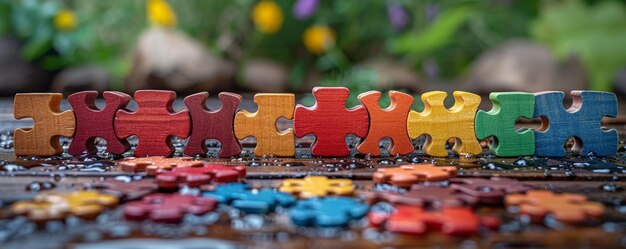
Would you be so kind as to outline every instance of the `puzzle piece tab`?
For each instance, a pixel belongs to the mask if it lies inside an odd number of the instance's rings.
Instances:
[[[276,121],[282,117],[289,119],[293,119],[295,100],[295,94],[255,94],[254,101],[258,106],[258,112],[251,113],[241,109],[235,116],[234,127],[235,134],[238,139],[242,139],[249,136],[254,136],[257,142],[254,154],[258,156],[264,155],[287,156],[293,156],[295,153],[295,140],[292,128],[282,131],[278,131],[276,125]]]
[[[115,207],[118,203],[118,199],[114,196],[106,194],[102,194],[95,191],[80,191],[67,194],[61,194],[45,193],[35,196],[34,201],[21,201],[14,203],[11,207],[12,212],[19,215],[26,215],[32,220],[38,223],[44,222],[50,220],[55,220],[62,219],[69,215],[73,215],[85,219],[94,219],[103,211],[107,208]]]
[[[368,205],[361,203],[358,199],[346,197],[327,197],[325,198],[316,198],[303,200],[299,200],[289,211],[289,215],[293,223],[298,226],[331,227],[343,227],[348,225],[352,221],[360,219],[366,215],[369,209]]]
[[[353,194],[355,190],[352,181],[348,179],[330,179],[325,176],[308,176],[302,179],[287,179],[282,182],[279,188],[279,191],[293,194],[302,198],[323,197],[329,195],[341,195],[345,196]]]
[[[571,94],[573,102],[571,107],[566,110],[563,106],[564,93],[553,91],[535,93],[535,104],[534,117],[545,117],[541,129],[535,132],[535,156],[565,156],[564,144],[569,137],[574,137],[578,139],[572,151],[578,152],[582,155],[586,155],[592,152],[599,156],[611,156],[617,154],[618,136],[616,129],[604,131],[601,126],[601,119],[606,116],[615,118],[617,114],[617,98],[614,93],[591,91],[572,91]]]
[[[123,110],[118,110],[115,119],[114,125],[117,136],[124,139],[134,135],[138,136],[139,142],[133,154],[138,157],[153,156],[171,156],[174,150],[170,140],[173,135],[183,139],[188,137],[191,127],[189,112],[185,110],[177,113],[172,110],[172,104],[176,97],[176,93],[172,91],[150,90],[140,90],[135,92],[134,97],[138,105],[137,112],[130,112]]]
[[[154,156],[152,157],[147,157],[139,158],[131,157],[125,158],[121,161],[118,164],[123,172],[135,173],[136,172],[147,172],[147,174],[152,176],[156,175],[157,171],[163,169],[167,170],[172,169],[178,167],[200,167],[204,165],[203,161],[194,160],[190,157],[184,157],[168,158],[160,156]]]
[[[449,138],[458,138],[460,141],[453,146],[452,151],[458,154],[470,154],[474,155],[482,153],[482,149],[475,135],[475,115],[481,100],[480,96],[472,93],[460,91],[455,91],[453,94],[455,102],[452,108],[446,109],[443,103],[448,93],[441,91],[433,91],[422,94],[421,98],[425,106],[424,111],[420,113],[413,111],[409,113],[407,125],[408,133],[410,138],[414,139],[424,134],[429,135],[423,149],[428,155],[440,157],[446,157],[448,153],[445,147],[446,143]]]
[[[531,185],[525,184],[514,179],[495,177],[490,178],[492,179],[474,178],[454,178],[450,179],[450,183],[452,183],[451,188],[461,192],[475,197],[479,199],[481,203],[488,204],[502,204],[504,200],[504,196],[508,194],[524,193],[529,190],[534,189]]]
[[[212,183],[221,183],[238,182],[245,178],[246,172],[245,166],[227,166],[220,164],[208,164],[200,167],[180,167],[174,168],[170,171],[162,171],[157,173],[156,180],[159,188],[168,189],[174,189],[179,188],[180,185],[185,185],[191,187],[197,187]]]
[[[64,151],[59,141],[60,136],[73,137],[75,129],[75,118],[72,111],[61,111],[60,105],[63,95],[59,93],[22,93],[14,95],[14,115],[15,119],[32,118],[35,125],[31,128],[19,128],[15,130],[14,137],[14,151],[17,156],[51,156],[60,154]]]
[[[435,166],[432,164],[423,163],[425,164],[417,164],[403,165],[393,168],[378,168],[376,172],[373,175],[373,181],[377,183],[388,183],[400,187],[407,188],[414,184],[419,182],[442,181],[447,180],[447,179],[456,175],[456,167],[452,166]]]
[[[315,134],[316,140],[312,146],[312,155],[317,156],[348,156],[350,151],[345,141],[346,135],[353,134],[361,138],[365,138],[367,134],[369,126],[369,118],[367,110],[361,105],[346,109],[345,104],[349,94],[349,90],[344,87],[315,87],[312,91],[317,103],[311,107],[307,107],[300,105],[296,106],[294,121],[294,129],[296,137],[303,137],[309,134]]]
[[[184,151],[185,155],[193,156],[198,155],[207,155],[207,148],[204,142],[208,139],[217,139],[221,144],[221,148],[218,156],[224,158],[239,155],[241,152],[241,147],[237,139],[234,134],[233,125],[233,121],[237,108],[241,101],[242,96],[234,93],[224,92],[219,93],[218,97],[222,103],[221,108],[215,111],[211,111],[207,109],[205,103],[209,96],[209,92],[201,92],[186,97],[184,101],[190,113],[192,125],[191,126],[192,131]]]
[[[360,94],[358,97],[368,111],[370,120],[369,130],[365,139],[357,146],[357,150],[361,153],[376,156],[380,155],[379,143],[382,138],[390,138],[393,142],[389,152],[390,155],[400,155],[412,153],[414,149],[408,136],[407,129],[407,120],[410,109],[414,99],[411,95],[396,91],[390,91],[389,96],[391,100],[390,106],[382,110],[379,106],[379,101],[382,94],[378,91],[371,91]]]
[[[212,198],[221,203],[230,203],[232,206],[249,214],[265,214],[269,212],[273,212],[277,206],[286,207],[291,206],[297,200],[293,195],[269,189],[254,190],[250,189],[248,185],[243,183],[230,183],[219,185],[212,192],[204,192],[203,196]]]
[[[98,91],[84,91],[73,94],[68,97],[68,101],[72,107],[76,120],[76,131],[69,148],[68,153],[76,156],[86,152],[89,154],[93,154],[97,153],[97,149],[94,143],[97,137],[101,138],[107,141],[107,152],[119,155],[129,150],[131,145],[125,140],[117,138],[114,128],[114,121],[117,110],[124,109],[132,97],[124,93],[118,92],[104,91],[103,96],[106,101],[106,106],[102,109],[97,108],[95,102],[98,95]]]
[[[392,213],[374,211],[370,212],[368,216],[370,222],[370,226],[375,227],[383,228],[388,231],[398,233],[412,235],[424,235],[431,231],[439,231],[444,234],[452,236],[465,236],[474,234],[478,232],[480,224],[479,218],[470,208],[462,207],[448,207],[438,211],[425,211],[422,207],[416,206],[398,205]]]
[[[176,223],[180,222],[185,214],[203,215],[215,209],[217,202],[213,199],[205,197],[199,197],[190,195],[172,194],[151,194],[138,201],[127,203],[123,208],[124,217],[128,220],[142,221],[150,219],[155,222],[172,223]]]
[[[534,154],[535,148],[535,143],[534,132],[529,129],[525,129],[518,131],[515,127],[516,120],[521,117],[532,118],[534,113],[534,95],[530,93],[516,92],[494,92],[489,95],[494,107],[488,112],[479,110],[476,116],[476,125],[475,123],[476,137],[479,139],[484,139],[490,136],[494,136],[495,138],[491,146],[496,155],[505,157],[510,156],[530,155]]]
[[[532,221],[538,223],[542,221],[546,215],[551,214],[558,221],[570,224],[579,224],[588,219],[599,219],[605,212],[604,206],[600,203],[588,201],[585,196],[576,194],[556,194],[550,191],[542,190],[531,190],[524,194],[513,194],[505,196],[505,204],[508,206],[517,206],[521,214],[528,215]]]
[[[478,202],[478,198],[459,192],[454,189],[435,186],[429,186],[413,185],[410,191],[405,193],[389,192],[368,192],[366,195],[368,202],[372,204],[379,201],[385,201],[394,204],[410,205],[414,206],[431,207],[437,209],[446,207],[465,206],[475,206]]]

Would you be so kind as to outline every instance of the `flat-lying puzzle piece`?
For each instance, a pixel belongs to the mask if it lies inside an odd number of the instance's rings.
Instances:
[[[346,197],[328,197],[324,198],[319,198],[300,200],[289,211],[289,215],[293,223],[298,226],[332,227],[342,227],[348,225],[350,221],[361,219],[363,217],[367,214],[369,207],[358,200],[358,199]]]
[[[215,111],[211,111],[207,109],[205,103],[209,95],[208,91],[195,94],[185,97],[184,102],[189,110],[192,124],[189,140],[184,151],[185,155],[193,156],[198,155],[206,155],[208,151],[205,142],[208,139],[217,139],[221,144],[221,148],[219,152],[219,157],[229,157],[241,154],[241,147],[237,139],[234,134],[233,125],[233,121],[237,108],[241,101],[242,96],[234,93],[224,92],[219,93],[218,97],[222,103],[221,108]]]
[[[396,204],[409,205],[427,207],[432,207],[437,209],[445,207],[464,206],[473,206],[478,203],[478,198],[459,192],[453,189],[436,186],[427,186],[413,185],[410,191],[405,193],[387,192],[368,192],[366,195],[368,202],[372,204],[379,201],[384,201]]]
[[[536,148],[535,155],[540,156],[565,156],[564,144],[568,138],[573,137],[580,139],[576,143],[572,151],[578,152],[582,155],[586,155],[592,152],[599,156],[612,156],[617,153],[618,139],[617,131],[613,129],[605,132],[601,127],[601,121],[604,116],[616,117],[617,113],[617,98],[614,93],[606,92],[584,91],[572,91],[571,94],[573,102],[571,107],[566,110],[563,106],[564,92],[543,92],[535,93],[535,104],[534,117],[546,117],[547,121],[543,120],[541,128],[535,132],[535,138]]]
[[[297,200],[293,195],[269,189],[253,190],[246,184],[242,183],[219,184],[212,192],[204,192],[203,196],[212,198],[221,203],[230,203],[232,206],[249,214],[265,214],[269,212],[273,212],[277,206],[286,207],[290,206]]]
[[[451,188],[472,196],[474,196],[479,199],[481,203],[490,204],[502,204],[504,200],[504,196],[509,194],[523,193],[535,188],[530,185],[525,184],[514,179],[495,177],[490,178],[492,179],[474,178],[454,178],[450,179],[450,183],[452,183]]]
[[[117,110],[124,109],[132,97],[124,93],[118,92],[104,91],[103,96],[106,101],[106,106],[102,109],[98,109],[95,103],[98,93],[97,91],[84,91],[73,94],[68,97],[68,101],[72,107],[76,120],[76,132],[67,153],[77,156],[83,153],[96,154],[97,150],[94,143],[97,137],[101,138],[107,141],[107,147],[106,151],[115,154],[122,154],[130,149],[129,143],[125,140],[117,138],[114,128],[114,121]]]
[[[282,181],[279,191],[294,194],[301,198],[323,197],[327,195],[341,195],[345,196],[353,194],[355,190],[352,181],[348,179],[330,179],[325,176],[308,176],[302,179],[287,179]]]
[[[124,217],[129,220],[143,221],[149,219],[155,222],[176,223],[180,222],[185,214],[203,215],[213,210],[216,206],[217,202],[211,198],[177,194],[152,194],[145,197],[141,200],[128,203],[123,207]]]
[[[378,168],[376,172],[373,175],[373,181],[377,183],[389,183],[396,186],[407,188],[414,184],[419,182],[442,181],[447,179],[456,175],[456,167],[452,166],[435,166],[431,164],[413,164],[409,165],[403,165],[393,168]]]
[[[127,182],[108,178],[101,182],[87,184],[86,189],[95,189],[107,194],[113,195],[117,197],[122,201],[126,201],[138,199],[144,196],[154,192],[158,189],[158,185],[156,183],[154,179],[149,179],[135,180]]]
[[[571,224],[579,224],[588,219],[599,219],[604,213],[604,206],[600,203],[588,201],[585,196],[576,194],[556,194],[550,191],[542,190],[531,190],[524,194],[514,194],[505,196],[505,202],[507,206],[519,206],[519,213],[529,215],[532,221],[538,223],[542,221],[546,215],[551,214],[558,221]]]
[[[172,104],[176,97],[176,93],[172,91],[148,90],[140,90],[135,92],[134,97],[138,107],[137,112],[130,112],[123,110],[118,110],[115,119],[114,125],[117,136],[125,139],[133,135],[137,135],[139,142],[133,154],[138,157],[153,156],[170,156],[174,150],[170,140],[172,136],[176,136],[182,139],[187,138],[189,134],[191,126],[189,112],[185,110],[177,113],[173,113]]]
[[[132,157],[126,158],[117,163],[122,171],[132,173],[145,171],[152,176],[156,175],[157,171],[162,169],[169,170],[178,167],[200,167],[205,164],[201,161],[195,160],[190,157],[184,157],[168,158],[160,156],[155,156],[151,157],[146,157],[138,158]]]
[[[494,107],[488,112],[479,110],[476,116],[475,124],[476,136],[479,139],[484,139],[490,136],[496,137],[490,148],[499,156],[509,156],[530,155],[534,154],[535,148],[535,143],[534,132],[529,129],[525,129],[518,131],[515,127],[516,120],[521,117],[532,118],[534,113],[534,95],[530,93],[516,92],[494,92],[489,95]]]
[[[361,105],[346,110],[345,104],[349,94],[349,89],[342,87],[315,87],[312,91],[317,103],[311,107],[306,107],[300,104],[296,106],[294,121],[294,129],[296,137],[303,137],[309,134],[314,134],[316,138],[311,150],[313,156],[348,156],[350,151],[345,141],[346,135],[353,134],[361,138],[365,138],[367,134],[369,125],[369,118],[367,110]]]
[[[452,207],[444,208],[439,211],[425,211],[422,207],[416,206],[398,205],[392,213],[372,211],[368,216],[371,227],[380,227],[391,232],[413,235],[423,235],[431,231],[439,231],[446,235],[457,236],[465,236],[477,233],[480,225],[480,220],[470,208],[462,207]]]
[[[238,182],[244,179],[246,175],[246,170],[245,166],[227,166],[220,164],[209,164],[199,167],[182,167],[174,168],[170,171],[163,171],[157,172],[156,181],[159,187],[165,189],[174,189],[179,188],[180,185],[185,185],[191,187],[197,187],[212,183],[221,183]]]
[[[85,219],[94,219],[106,208],[114,207],[118,204],[118,200],[114,195],[102,194],[95,191],[79,191],[67,194],[57,194],[47,193],[36,195],[33,201],[21,201],[14,203],[11,207],[12,212],[19,215],[26,215],[32,220],[39,223],[51,220],[55,220],[62,219],[69,215],[73,215]]]
[[[448,93],[440,91],[433,91],[422,94],[421,98],[425,106],[424,111],[420,113],[413,111],[409,112],[407,127],[410,138],[414,139],[424,134],[429,135],[423,149],[428,155],[440,157],[446,157],[448,153],[445,147],[446,143],[449,138],[458,138],[460,141],[453,146],[452,151],[458,154],[480,154],[482,149],[475,135],[475,115],[481,100],[480,96],[469,92],[455,91],[453,94],[455,102],[452,108],[446,109],[443,103]]]
[[[258,156],[266,155],[287,156],[293,156],[295,153],[295,141],[293,131],[291,128],[284,131],[278,131],[276,125],[276,121],[282,117],[289,119],[293,118],[295,99],[295,94],[271,94],[255,94],[254,101],[258,106],[258,111],[253,114],[242,109],[236,114],[234,122],[234,130],[237,138],[242,139],[249,136],[254,136],[257,141],[254,154]]]
[[[382,138],[390,138],[393,142],[389,152],[390,155],[398,155],[413,153],[414,148],[408,136],[407,129],[407,117],[414,99],[411,95],[396,91],[390,91],[389,95],[391,102],[388,108],[382,109],[379,106],[379,101],[382,94],[378,91],[371,91],[360,94],[358,97],[368,111],[370,120],[369,130],[365,139],[357,146],[357,150],[361,153],[376,156],[380,155],[379,143]]]
[[[17,156],[51,156],[61,154],[63,151],[59,141],[60,136],[71,137],[74,135],[75,127],[75,118],[72,111],[67,111],[61,112],[60,103],[64,96],[59,93],[21,93],[14,96],[14,115],[15,119],[32,118],[34,122],[33,128],[19,128],[15,130],[14,137],[14,151]]]

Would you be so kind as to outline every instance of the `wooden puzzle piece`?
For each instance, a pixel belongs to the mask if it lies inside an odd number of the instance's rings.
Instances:
[[[417,164],[403,165],[393,168],[378,168],[376,172],[373,175],[373,181],[377,183],[388,183],[400,187],[407,188],[416,183],[420,182],[443,181],[456,175],[456,167],[452,166],[435,166],[432,164],[425,164]]]
[[[530,155],[534,154],[535,148],[535,143],[534,132],[529,129],[517,130],[515,127],[516,120],[521,117],[532,118],[534,113],[534,95],[530,93],[516,92],[494,92],[489,95],[493,105],[492,109],[488,112],[479,110],[476,116],[475,132],[478,139],[484,139],[490,136],[494,136],[494,141],[491,145],[491,149],[499,156],[511,156]]]
[[[185,214],[203,215],[213,210],[216,206],[217,202],[213,199],[205,197],[199,197],[190,195],[172,194],[151,194],[138,201],[127,203],[123,208],[124,217],[128,220],[142,221],[145,220],[151,220],[155,222],[174,223],[180,222]]]
[[[235,134],[238,139],[242,139],[249,136],[254,136],[257,141],[254,154],[258,156],[264,155],[285,156],[293,156],[295,153],[295,140],[293,130],[290,128],[284,131],[278,131],[276,125],[276,121],[282,117],[289,119],[293,119],[295,100],[295,94],[255,94],[254,101],[258,106],[258,112],[251,113],[241,109],[235,116],[234,123],[234,128]]]
[[[368,205],[361,203],[358,199],[346,197],[328,197],[324,198],[316,198],[297,201],[294,207],[289,210],[289,215],[293,223],[298,226],[331,227],[343,227],[348,225],[350,221],[352,221],[360,219],[366,215],[369,209]]]
[[[564,93],[554,91],[535,93],[535,102],[534,117],[543,117],[541,128],[535,132],[535,156],[565,156],[564,144],[568,138],[573,137],[578,138],[572,151],[585,155],[592,153],[599,156],[611,156],[617,154],[618,138],[617,130],[612,129],[605,132],[601,126],[601,119],[606,116],[615,118],[617,114],[617,99],[614,93],[591,91],[572,91],[571,94],[573,102],[570,108],[566,110],[563,106]]]
[[[139,172],[147,172],[148,174],[153,176],[156,175],[157,171],[161,169],[169,170],[178,167],[200,167],[204,165],[204,162],[196,160],[190,157],[186,157],[168,158],[160,156],[155,156],[151,157],[147,157],[139,158],[131,157],[125,158],[117,164],[120,166],[121,171],[126,172],[132,173]]]
[[[550,191],[542,190],[530,190],[525,194],[513,194],[505,196],[505,204],[508,206],[517,206],[521,214],[528,215],[533,222],[539,223],[549,214],[553,215],[556,220],[562,222],[570,224],[579,224],[588,219],[599,219],[604,213],[604,207],[601,203],[588,201],[585,196],[576,194],[556,194]]]
[[[138,109],[134,112],[130,112],[123,110],[118,110],[115,119],[114,125],[116,133],[119,137],[125,139],[133,135],[138,136],[139,142],[133,154],[138,157],[153,156],[171,156],[174,150],[170,140],[173,135],[183,139],[188,137],[190,130],[190,119],[189,112],[185,110],[177,113],[172,110],[172,104],[176,97],[176,93],[172,91],[150,90],[140,90],[135,92],[134,97],[138,105]]]
[[[220,183],[238,182],[245,178],[246,172],[245,166],[227,166],[220,164],[208,164],[200,167],[180,167],[174,168],[170,171],[162,171],[157,173],[156,180],[159,188],[168,189],[174,189],[179,188],[180,185],[185,185],[191,187],[198,187],[202,185],[210,184],[211,182]]]
[[[158,187],[154,179],[147,179],[128,181],[129,182],[109,178],[103,181],[94,183],[87,184],[86,189],[92,189],[97,190],[101,192],[115,196],[122,201],[126,201],[135,200],[152,193],[157,191]]]
[[[452,151],[458,154],[480,154],[482,149],[475,135],[475,115],[481,100],[480,96],[472,93],[460,91],[455,91],[453,94],[455,102],[451,109],[446,109],[443,103],[448,93],[441,91],[433,91],[422,94],[421,98],[425,107],[423,112],[419,113],[411,110],[408,117],[407,127],[410,138],[414,139],[424,134],[429,135],[423,149],[428,155],[440,157],[446,157],[448,153],[445,147],[447,140],[451,138],[456,138],[460,140],[453,146]]]
[[[450,188],[457,190],[461,192],[475,197],[479,199],[481,203],[488,204],[502,204],[504,200],[504,196],[508,194],[522,193],[535,188],[530,185],[525,184],[514,179],[495,177],[490,178],[492,179],[474,178],[453,178],[449,180],[451,184]]]
[[[184,151],[185,155],[193,156],[198,155],[207,155],[207,148],[204,142],[208,139],[217,139],[221,144],[221,148],[218,155],[220,157],[229,157],[241,154],[241,147],[237,139],[234,134],[233,125],[233,120],[238,106],[242,99],[241,95],[233,93],[225,92],[219,93],[218,97],[222,103],[221,108],[215,111],[207,110],[205,103],[209,95],[208,91],[195,94],[185,97],[184,101],[191,115],[191,134]]]
[[[350,151],[345,141],[347,135],[352,134],[361,138],[365,138],[367,134],[369,126],[369,118],[367,110],[361,105],[346,109],[345,104],[349,94],[349,90],[344,87],[315,87],[312,91],[317,103],[311,107],[307,107],[300,105],[296,106],[294,121],[294,129],[296,137],[303,137],[309,134],[314,134],[316,139],[312,146],[312,155],[317,156],[348,156]]]
[[[21,201],[14,203],[11,207],[12,212],[19,215],[26,215],[32,220],[38,223],[44,222],[50,220],[64,219],[66,216],[71,215],[85,219],[94,219],[106,208],[115,207],[118,203],[118,199],[114,196],[106,194],[102,194],[95,191],[79,191],[66,194],[61,194],[47,193],[36,195],[33,201]]]
[[[61,111],[60,104],[64,96],[59,93],[21,93],[14,96],[14,115],[15,119],[32,118],[34,122],[33,128],[19,128],[15,130],[14,137],[14,151],[17,156],[51,156],[61,154],[63,149],[59,141],[60,136],[73,137],[75,129],[75,118],[72,111]]]
[[[411,205],[415,206],[430,207],[437,209],[445,207],[462,206],[475,206],[478,202],[478,198],[473,196],[462,193],[454,189],[435,186],[429,186],[413,185],[410,191],[405,193],[389,192],[369,192],[365,195],[370,204],[380,201],[385,201],[394,204]]]
[[[341,195],[345,196],[353,194],[355,190],[352,181],[348,179],[330,179],[325,176],[308,176],[302,179],[284,179],[279,188],[279,191],[294,194],[301,198],[323,197],[329,195]]]
[[[393,142],[389,152],[390,155],[400,155],[412,153],[414,149],[408,136],[407,127],[407,120],[410,109],[414,99],[411,95],[396,91],[390,91],[389,95],[391,102],[388,108],[382,109],[379,106],[379,101],[382,94],[378,91],[370,91],[360,94],[358,97],[369,113],[369,130],[365,139],[357,146],[357,150],[361,153],[376,156],[380,155],[379,141],[383,138],[390,138]]]
[[[104,91],[103,96],[106,101],[106,106],[102,109],[98,109],[95,103],[98,93],[97,91],[84,91],[73,94],[68,97],[68,101],[72,107],[76,121],[76,130],[70,146],[67,153],[77,156],[84,153],[93,154],[97,153],[97,149],[94,143],[97,137],[101,138],[107,141],[107,152],[119,155],[129,150],[131,145],[125,140],[117,138],[114,128],[114,121],[117,110],[124,109],[132,97],[124,93],[118,92]]]
[[[240,183],[219,184],[212,192],[204,192],[203,196],[212,198],[221,203],[230,203],[235,208],[249,214],[265,214],[274,211],[277,206],[286,207],[291,206],[297,200],[293,195],[273,190],[267,188],[253,191],[247,184]]]
[[[392,213],[372,211],[368,216],[370,222],[370,226],[375,227],[383,228],[388,231],[398,233],[410,235],[424,235],[431,231],[439,231],[444,234],[452,236],[465,236],[474,234],[479,231],[480,224],[480,220],[476,214],[469,208],[465,207],[448,207],[438,211],[425,211],[423,207],[403,205],[398,205]]]

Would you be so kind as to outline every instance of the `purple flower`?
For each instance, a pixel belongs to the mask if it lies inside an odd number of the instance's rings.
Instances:
[[[293,8],[293,12],[296,17],[297,18],[301,20],[306,19],[313,15],[317,9],[319,2],[319,0],[298,0],[294,6]]]
[[[389,20],[393,28],[396,32],[399,32],[403,30],[407,25],[409,21],[409,16],[405,9],[402,6],[397,0],[388,0],[387,3],[387,11]]]

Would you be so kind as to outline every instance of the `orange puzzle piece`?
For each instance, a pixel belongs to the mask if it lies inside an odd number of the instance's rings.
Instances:
[[[194,160],[190,157],[186,157],[168,158],[160,156],[155,156],[153,157],[136,158],[132,157],[126,158],[122,161],[118,163],[122,171],[131,173],[136,172],[141,172],[146,171],[150,175],[155,175],[159,169],[165,169],[167,170],[178,167],[200,167],[204,165],[203,161]]]
[[[75,119],[73,111],[67,111],[61,112],[60,103],[64,96],[59,93],[25,93],[21,94],[16,94],[14,100],[14,116],[17,120],[30,117],[34,122],[33,128],[19,128],[15,130],[14,139],[14,151],[17,156],[51,156],[61,154],[63,149],[59,141],[60,136],[73,137],[75,129]]]
[[[348,179],[330,179],[325,176],[308,176],[302,179],[287,179],[282,182],[279,191],[293,194],[302,198],[323,197],[329,195],[340,195],[345,196],[353,194],[355,190],[352,181]]]
[[[455,103],[452,108],[446,109],[443,103],[448,93],[441,91],[433,91],[422,94],[421,98],[424,103],[425,108],[423,112],[419,113],[411,110],[408,117],[407,127],[410,138],[414,139],[424,134],[429,135],[423,150],[430,156],[445,157],[448,153],[445,147],[446,141],[450,138],[457,138],[460,140],[453,146],[452,151],[459,154],[465,153],[474,155],[482,153],[482,149],[475,135],[475,116],[481,100],[480,96],[469,92],[457,91],[453,93]]]
[[[369,130],[365,139],[357,146],[357,150],[361,153],[376,156],[380,155],[379,143],[381,139],[386,137],[390,138],[393,142],[389,152],[390,155],[398,155],[413,153],[414,148],[409,138],[407,130],[407,117],[414,99],[411,95],[396,91],[390,91],[389,96],[391,100],[390,106],[382,110],[379,106],[379,101],[382,94],[378,91],[370,91],[360,94],[358,97],[368,111],[370,120]]]
[[[572,224],[579,224],[583,222],[588,218],[597,219],[601,217],[604,213],[604,206],[600,203],[588,201],[586,197],[582,195],[565,193],[566,194],[556,194],[550,191],[544,190],[531,190],[524,194],[513,194],[505,196],[505,202],[507,206],[519,206],[519,213],[529,215],[532,221],[538,223],[542,221],[547,214],[552,214],[557,221]]]
[[[456,167],[452,166],[435,166],[431,164],[422,164],[403,165],[393,168],[379,168],[373,175],[373,181],[377,183],[389,183],[393,185],[406,188],[411,186],[413,184],[420,182],[441,181],[446,180],[456,175]]]
[[[237,138],[242,139],[249,136],[254,136],[257,141],[254,154],[258,156],[264,155],[285,156],[293,156],[295,153],[295,141],[293,129],[289,128],[284,131],[279,131],[276,125],[276,121],[281,117],[289,119],[293,119],[295,103],[295,98],[294,94],[255,94],[254,101],[258,106],[258,112],[252,113],[242,110],[236,113],[234,121],[234,131]]]

